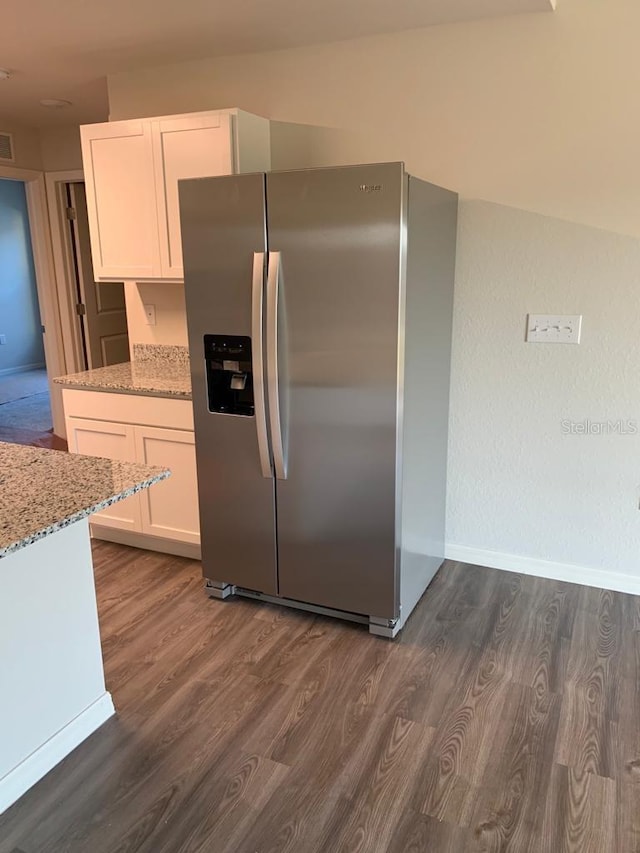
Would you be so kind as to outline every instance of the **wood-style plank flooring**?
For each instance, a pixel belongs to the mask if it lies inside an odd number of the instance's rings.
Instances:
[[[217,602],[204,598],[198,563],[100,542],[95,547],[96,573],[107,680],[119,712],[0,819],[0,853],[363,853],[466,853],[474,851],[525,853],[638,853],[640,849],[640,598],[453,563],[444,565],[398,641],[373,638],[360,626],[243,600]]]

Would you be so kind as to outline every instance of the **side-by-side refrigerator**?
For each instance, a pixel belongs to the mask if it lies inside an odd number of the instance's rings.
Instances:
[[[369,623],[371,632],[393,637],[400,629],[443,561],[451,333],[458,196],[407,175],[401,162],[374,165],[238,175],[180,181],[180,205],[199,488],[203,567],[208,594],[221,599],[238,593]]]

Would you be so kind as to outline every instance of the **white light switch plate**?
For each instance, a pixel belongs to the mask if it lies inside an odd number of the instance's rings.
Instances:
[[[552,343],[561,343],[580,344],[582,315],[557,315],[529,314],[527,321],[527,333],[526,338],[527,342]]]

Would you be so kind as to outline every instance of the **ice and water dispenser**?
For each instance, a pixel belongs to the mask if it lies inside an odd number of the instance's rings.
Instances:
[[[209,412],[246,416],[254,416],[254,396],[252,371],[251,338],[247,336],[204,335],[204,340]]]

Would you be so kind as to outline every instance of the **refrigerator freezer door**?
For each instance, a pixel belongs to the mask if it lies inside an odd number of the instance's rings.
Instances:
[[[401,163],[267,174],[267,199],[270,266],[275,253],[280,253],[280,327],[277,340],[286,342],[287,377],[279,376],[280,392],[286,399],[286,479],[276,479],[278,540],[279,594],[284,597],[386,619],[398,617],[396,562],[396,482],[398,387],[398,334],[400,311],[403,228],[403,169]],[[267,341],[274,316],[267,311]]]
[[[204,577],[219,583],[230,583],[271,594],[277,593],[274,478],[270,475],[264,406],[264,388],[261,368],[263,355],[259,335],[262,326],[259,288],[264,286],[259,253],[266,253],[264,175],[247,175],[180,181],[180,202],[185,278],[185,290],[191,363]],[[255,415],[245,416],[209,412],[205,364],[204,336],[251,336],[252,378],[254,385]],[[231,393],[240,381],[233,371],[227,374]],[[235,367],[232,354],[229,361],[220,360],[217,368],[228,369]]]

